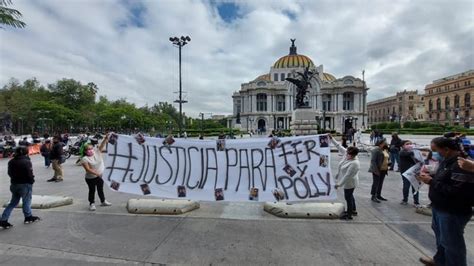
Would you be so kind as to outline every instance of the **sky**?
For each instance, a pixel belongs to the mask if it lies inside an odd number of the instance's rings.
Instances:
[[[291,38],[295,38],[299,53],[309,56],[316,65],[324,65],[325,71],[339,78],[349,75],[361,78],[361,71],[365,70],[369,101],[392,95],[397,91],[416,89],[421,92],[433,80],[474,68],[474,0],[420,0],[416,1],[364,0],[293,1],[273,0],[234,1],[148,0],[13,0],[12,7],[22,12],[25,29],[0,28],[0,86],[4,87],[13,77],[21,82],[34,76],[43,84],[52,83],[63,78],[73,78],[84,83],[93,82],[99,86],[99,95],[104,95],[112,100],[125,98],[139,106],[152,105],[161,101],[173,102],[178,97],[178,50],[168,39],[173,36],[190,36],[191,40],[182,50],[184,98],[189,102],[182,107],[185,114],[197,117],[199,113],[228,114],[232,112],[232,94],[240,89],[240,85],[268,72],[277,59],[287,54]]]

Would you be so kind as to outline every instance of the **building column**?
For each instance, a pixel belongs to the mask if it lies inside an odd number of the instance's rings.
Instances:
[[[343,94],[338,93],[338,109],[336,110],[341,111],[343,110]]]

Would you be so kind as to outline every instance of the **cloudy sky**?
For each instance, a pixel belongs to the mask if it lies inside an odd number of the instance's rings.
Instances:
[[[232,93],[240,88],[240,84],[268,72],[271,65],[280,57],[288,53],[289,38],[297,38],[298,53],[310,56],[316,65],[323,64],[326,71],[339,78],[348,75],[361,77],[361,70],[366,69],[366,81],[370,89],[368,99],[372,100],[392,94],[398,90],[409,89],[421,90],[432,80],[474,68],[474,2],[469,0],[369,1],[263,1],[216,1],[160,0],[152,1],[116,0],[13,0],[13,7],[21,11],[28,26],[24,29],[0,28],[0,86],[5,85],[12,76],[21,81],[35,76],[42,84],[51,83],[62,78],[73,78],[86,83],[91,81],[99,85],[99,93],[111,99],[125,98],[139,106],[176,99],[178,86],[178,50],[169,41],[170,36],[190,35],[192,41],[183,48],[183,85],[188,103],[183,107],[186,113],[196,117],[199,112],[228,113],[232,111]]]

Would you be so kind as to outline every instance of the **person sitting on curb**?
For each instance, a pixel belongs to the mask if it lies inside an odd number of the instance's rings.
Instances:
[[[21,198],[23,213],[25,218],[23,223],[28,224],[40,220],[40,218],[32,215],[31,207],[32,191],[34,180],[34,176],[32,166],[32,164],[28,155],[28,149],[24,146],[20,146],[15,151],[14,157],[8,162],[8,175],[10,176],[11,180],[10,190],[12,194],[10,202],[3,212],[0,222],[0,227],[7,229],[13,226],[8,221],[12,211],[18,204]]]
[[[329,134],[331,141],[343,155],[342,159],[338,165],[338,169],[337,173],[335,177],[337,184],[336,182],[335,188],[344,187],[344,194],[346,202],[346,211],[341,217],[341,219],[348,220],[353,220],[352,216],[357,216],[355,200],[353,195],[354,191],[358,184],[359,180],[358,176],[360,168],[360,163],[357,155],[359,151],[358,148],[351,146],[346,149],[340,144]]]

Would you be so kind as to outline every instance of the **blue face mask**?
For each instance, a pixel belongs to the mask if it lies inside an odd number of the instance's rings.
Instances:
[[[437,152],[432,152],[432,158],[438,161],[442,160],[443,157]]]

